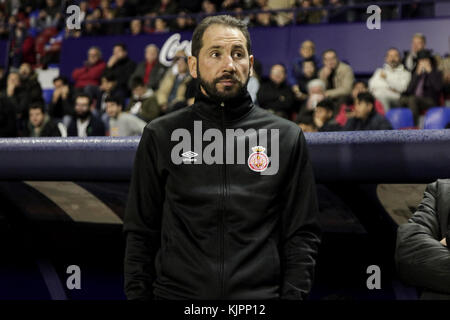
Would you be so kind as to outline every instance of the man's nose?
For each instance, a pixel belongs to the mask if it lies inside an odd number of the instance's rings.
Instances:
[[[224,58],[224,62],[223,60],[224,65],[223,67],[225,71],[235,72],[234,71],[236,70],[235,67],[234,61],[231,55],[225,55]]]

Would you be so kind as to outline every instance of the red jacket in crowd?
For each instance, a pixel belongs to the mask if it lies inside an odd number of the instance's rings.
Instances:
[[[83,66],[84,67],[76,68],[72,73],[72,77],[75,82],[75,88],[82,88],[89,85],[99,86],[100,82],[101,76],[106,66],[106,64],[103,60],[99,60],[96,64],[91,66],[87,65]]]

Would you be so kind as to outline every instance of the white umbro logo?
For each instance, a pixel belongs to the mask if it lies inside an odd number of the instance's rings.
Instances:
[[[198,155],[198,154],[192,151],[188,151],[181,154],[183,157],[183,162],[195,162],[198,160],[193,157],[199,156]]]

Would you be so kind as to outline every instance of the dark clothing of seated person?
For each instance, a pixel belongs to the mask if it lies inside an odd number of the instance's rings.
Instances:
[[[384,117],[377,113],[374,107],[375,101],[374,97],[370,93],[366,92],[361,92],[363,93],[358,94],[357,99],[355,105],[354,116],[348,119],[346,124],[343,129],[343,131],[350,131],[373,130],[391,130],[392,126],[388,120]]]

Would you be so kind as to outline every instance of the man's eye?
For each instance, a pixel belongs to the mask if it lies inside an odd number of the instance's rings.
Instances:
[[[214,52],[210,55],[215,58],[220,56],[221,55],[217,52]]]
[[[244,55],[240,52],[235,52],[234,55],[236,58],[242,58],[243,56]]]

